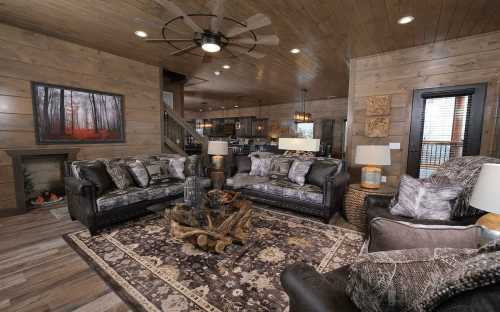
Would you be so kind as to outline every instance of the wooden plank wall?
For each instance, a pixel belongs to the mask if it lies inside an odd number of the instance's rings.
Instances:
[[[352,59],[350,65],[350,72],[348,106],[348,158],[352,164],[356,146],[364,144],[386,144],[390,142],[401,142],[401,150],[392,152],[392,166],[385,168],[385,173],[388,177],[389,183],[393,185],[397,184],[400,175],[406,172],[407,155],[413,90],[417,89],[488,82],[488,85],[481,146],[481,155],[499,155],[499,139],[500,135],[499,120],[500,52],[500,32],[492,32],[484,34],[453,40],[439,42],[407,49],[394,51],[382,54]],[[366,103],[367,98],[373,95],[392,95],[392,104],[390,134],[388,138],[375,139],[364,136],[364,126]]]
[[[78,158],[85,159],[160,152],[161,148],[160,127],[160,80],[159,68],[43,35],[2,24],[0,24],[0,198],[0,216],[8,210],[15,208],[13,173],[10,157],[5,153],[5,149],[14,148],[51,148],[55,145],[36,145],[35,139],[30,81],[36,81],[81,88],[111,92],[124,95],[126,142],[117,144],[70,145],[81,148]]]
[[[307,102],[306,107],[306,111],[311,113],[313,120],[324,119],[335,119],[334,140],[336,143],[335,149],[340,151],[342,140],[341,136],[342,130],[342,125],[347,116],[347,98],[335,98],[331,99],[313,100]],[[284,104],[266,105],[262,105],[260,115],[263,118],[269,118],[269,127],[273,121],[289,126],[289,131],[287,136],[294,136],[295,130],[293,119],[293,114],[299,107],[299,103],[282,103]],[[259,116],[259,107],[251,106],[253,107],[244,107],[237,109],[215,110],[211,111],[199,112],[185,111],[185,119],[202,118],[213,118],[232,117]]]

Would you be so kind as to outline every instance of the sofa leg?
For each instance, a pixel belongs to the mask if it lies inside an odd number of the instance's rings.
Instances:
[[[323,219],[323,223],[328,224],[329,224],[330,220],[330,218],[328,217],[324,217]]]
[[[91,227],[90,226],[89,231],[92,237],[93,236],[94,236],[98,234],[98,232],[97,228],[93,227]]]
[[[70,216],[71,221],[75,221],[77,219],[71,215]]]

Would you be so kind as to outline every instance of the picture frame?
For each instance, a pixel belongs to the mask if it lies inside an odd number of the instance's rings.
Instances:
[[[124,96],[118,94],[87,89],[77,88],[38,82],[31,82],[32,91],[33,113],[36,140],[36,144],[89,144],[112,143],[121,143],[125,142]]]

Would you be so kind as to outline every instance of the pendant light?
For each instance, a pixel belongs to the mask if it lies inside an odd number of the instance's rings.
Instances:
[[[261,100],[259,100],[258,110],[257,127],[258,128],[256,128],[258,132],[261,132],[263,129],[261,115]]]
[[[294,113],[294,122],[298,123],[311,122],[312,120],[311,114],[306,112],[306,97],[307,89],[301,89],[300,98],[300,106],[299,110]]]
[[[235,128],[236,130],[240,130],[241,129],[240,112],[241,102],[241,98],[240,96],[238,100],[237,111],[237,116],[238,116],[235,122]]]

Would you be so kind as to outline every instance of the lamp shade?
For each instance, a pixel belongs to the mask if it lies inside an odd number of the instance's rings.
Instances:
[[[218,156],[227,155],[228,153],[228,142],[224,141],[209,141],[208,144],[208,154],[211,155],[220,155]]]
[[[320,140],[318,139],[291,138],[279,138],[278,147],[281,150],[291,150],[298,151],[315,152],[319,151],[320,144]]]
[[[390,150],[388,145],[359,145],[356,147],[355,164],[365,165],[386,166],[391,165],[391,159]]]
[[[500,214],[500,193],[499,189],[500,181],[500,164],[494,164],[491,163],[487,164],[483,164],[478,180],[474,187],[470,201],[470,205],[475,208],[488,212],[491,212],[496,214]]]

